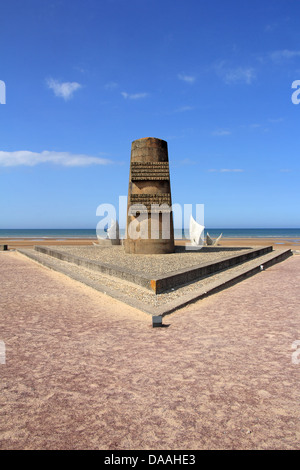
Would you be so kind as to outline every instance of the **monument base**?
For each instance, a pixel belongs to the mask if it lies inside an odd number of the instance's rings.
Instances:
[[[121,241],[118,239],[98,239],[98,241],[94,243],[95,246],[99,246],[103,247],[107,246],[108,247],[113,246],[111,245],[117,246],[121,245]]]
[[[166,242],[158,240],[150,240],[150,243],[147,243],[147,240],[139,240],[135,241],[128,239],[124,241],[125,252],[129,254],[169,254],[174,253],[174,244],[168,241]]]
[[[19,252],[47,267],[60,272],[70,277],[131,306],[157,317],[162,316],[210,294],[217,292],[261,271],[262,267],[265,269],[292,256],[291,249],[285,249],[272,251],[272,246],[250,248],[244,247],[227,248],[205,247],[198,253],[186,251],[181,247],[174,255],[160,256],[142,256],[135,257],[127,256],[121,247],[96,250],[90,246],[57,246],[53,247],[37,246],[33,249],[18,249]]]

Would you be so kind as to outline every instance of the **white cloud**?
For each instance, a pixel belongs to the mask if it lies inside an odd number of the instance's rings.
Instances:
[[[179,161],[178,164],[184,166],[196,165],[197,163],[197,162],[189,158],[184,158],[184,159]]]
[[[29,166],[35,166],[44,163],[50,163],[67,167],[80,167],[92,165],[106,165],[112,163],[110,160],[91,156],[83,154],[74,154],[67,152],[43,151],[39,153],[23,150],[10,152],[0,151],[0,167]]]
[[[235,67],[228,67],[225,61],[222,61],[215,65],[215,69],[217,73],[223,80],[227,84],[245,83],[250,86],[256,77],[256,70],[252,67],[241,67],[243,66]]]
[[[271,123],[280,123],[284,121],[284,118],[278,118],[276,119],[269,119],[267,120]]]
[[[105,86],[105,89],[109,90],[113,90],[117,88],[118,87],[118,83],[116,82],[110,81],[112,82],[108,82]]]
[[[282,50],[278,50],[271,53],[270,56],[273,62],[280,62],[284,60],[287,60],[292,59],[296,57],[300,57],[300,50],[291,50],[286,49]]]
[[[177,113],[178,111],[178,113],[190,111],[194,109],[194,107],[190,106],[183,106],[181,107],[176,109],[175,112]]]
[[[257,129],[262,127],[262,124],[256,123],[252,123],[254,124],[250,124],[249,127],[252,129]]]
[[[256,77],[256,74],[253,68],[249,67],[237,67],[239,68],[228,70],[226,72],[224,78],[225,82],[229,84],[232,83],[243,82],[249,85],[251,84]]]
[[[231,131],[224,129],[219,129],[221,130],[217,130],[212,133],[213,136],[224,136],[231,135]]]
[[[220,172],[222,173],[226,172],[227,173],[229,172],[240,173],[245,171],[242,169],[221,169]]]
[[[80,66],[74,66],[74,68],[77,72],[78,71],[83,74],[87,74],[88,73],[88,69],[85,68]]]
[[[60,82],[51,78],[47,80],[47,87],[53,90],[55,95],[62,98],[67,101],[67,100],[71,99],[75,91],[83,87],[82,86],[82,85],[76,82]]]
[[[265,32],[270,32],[274,31],[277,27],[278,25],[275,23],[270,23],[272,24],[267,24],[264,29]]]
[[[124,98],[125,99],[136,100],[144,98],[148,96],[148,93],[142,93],[130,94],[126,92],[121,92],[121,93]]]
[[[245,171],[242,169],[210,169],[207,171],[211,172],[228,173],[241,173]]]
[[[186,82],[187,83],[191,84],[195,82],[196,78],[194,76],[183,74],[178,74],[178,78],[181,80]]]

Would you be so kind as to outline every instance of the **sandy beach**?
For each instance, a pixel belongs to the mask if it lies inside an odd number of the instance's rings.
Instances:
[[[218,246],[231,247],[246,247],[267,246],[272,245],[274,249],[278,249],[285,248],[295,250],[300,250],[300,238],[262,238],[258,237],[256,238],[223,238],[220,242]],[[9,249],[15,249],[19,247],[31,247],[37,245],[49,246],[50,245],[64,245],[75,246],[92,245],[98,240],[89,238],[85,239],[71,238],[60,239],[50,238],[45,239],[27,238],[18,239],[16,238],[0,238],[0,244],[7,244]],[[175,244],[179,246],[185,244],[186,240],[176,240]]]

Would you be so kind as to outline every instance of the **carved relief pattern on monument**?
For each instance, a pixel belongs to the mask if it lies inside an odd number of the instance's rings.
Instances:
[[[164,194],[131,194],[130,199],[130,203],[135,206],[135,210],[142,213],[150,211],[155,212],[170,212],[171,208],[171,193],[166,193]],[[168,207],[155,207],[155,205],[165,205]],[[146,211],[145,209],[146,206]]]
[[[130,201],[131,199],[131,204],[142,204],[146,206],[151,206],[151,204],[166,204],[171,205],[171,197],[170,193],[166,193],[164,194],[131,194]]]
[[[131,181],[153,181],[158,180],[164,181],[162,180],[169,181],[169,166],[168,162],[131,162]]]

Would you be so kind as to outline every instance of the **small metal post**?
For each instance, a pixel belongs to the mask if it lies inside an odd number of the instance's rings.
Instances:
[[[162,327],[162,316],[152,316],[152,324],[153,328],[158,327]]]

